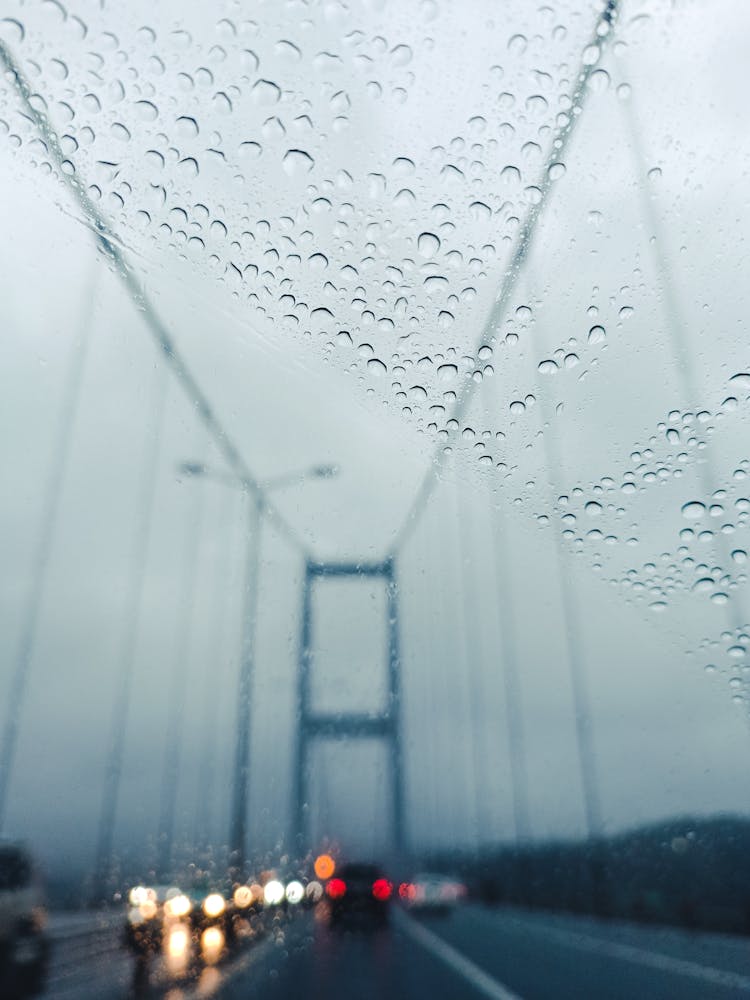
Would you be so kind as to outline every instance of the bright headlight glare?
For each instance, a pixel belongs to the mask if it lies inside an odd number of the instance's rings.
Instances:
[[[132,888],[129,893],[129,902],[132,907],[139,907],[148,897],[148,890],[143,886],[139,885]]]
[[[289,903],[295,905],[300,903],[304,895],[304,888],[301,882],[294,880],[287,884],[286,889],[286,898]]]
[[[183,917],[188,915],[192,909],[192,902],[185,894],[181,893],[167,900],[164,905],[165,914],[175,917]]]
[[[226,907],[226,903],[223,897],[218,893],[212,893],[206,897],[203,903],[203,911],[205,915],[211,918],[217,917],[223,914]]]
[[[317,902],[322,898],[323,890],[321,883],[316,880],[313,880],[306,885],[305,894],[306,898],[312,902]]]
[[[253,901],[253,892],[250,886],[244,885],[240,885],[235,889],[233,898],[234,904],[238,909],[245,909],[251,905]]]
[[[224,947],[225,939],[223,931],[218,926],[210,926],[204,930],[201,936],[201,946],[202,956],[204,960],[208,965],[212,965],[218,962]]]
[[[277,905],[281,903],[284,898],[285,892],[284,886],[277,880],[271,880],[264,886],[264,900],[267,905]]]
[[[190,936],[187,929],[181,925],[173,929],[169,934],[167,940],[167,949],[168,953],[171,958],[179,958],[185,955],[189,946]]]

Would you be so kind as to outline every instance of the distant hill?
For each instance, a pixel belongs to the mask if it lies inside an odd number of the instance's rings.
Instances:
[[[722,814],[712,818],[681,817],[651,824],[593,842],[561,841],[538,843],[519,849],[506,845],[478,856],[464,856],[458,863],[474,894],[488,903],[514,903],[531,907],[578,912],[737,933],[750,934],[750,819]],[[456,855],[427,858],[424,863],[446,870],[456,870]]]

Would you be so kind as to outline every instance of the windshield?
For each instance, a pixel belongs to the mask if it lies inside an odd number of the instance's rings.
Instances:
[[[273,996],[731,996],[750,989],[747,752],[750,666],[748,356],[746,50],[750,11],[740,1],[544,0],[280,0],[196,1],[7,0],[0,11],[0,215],[2,227],[0,762],[0,833],[26,844],[43,874],[49,919],[31,921],[47,944],[25,960],[46,996],[246,995],[251,974]]]

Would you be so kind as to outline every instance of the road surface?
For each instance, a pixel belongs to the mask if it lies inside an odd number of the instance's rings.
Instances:
[[[167,983],[156,976],[146,1000],[198,1000],[207,996],[223,1000],[378,1000],[516,1000],[581,1000],[586,997],[619,1000],[719,1000],[750,996],[750,940],[721,935],[712,935],[508,909],[492,909],[469,905],[447,916],[414,918],[396,910],[391,927],[382,931],[343,933],[329,930],[323,921],[308,913],[277,923],[263,940],[217,968],[205,970],[199,979],[181,984]],[[89,917],[88,931],[64,935],[60,922],[54,928],[57,941],[46,998],[53,1000],[123,1000],[130,997],[131,960],[120,950],[116,927],[108,917],[91,929]]]

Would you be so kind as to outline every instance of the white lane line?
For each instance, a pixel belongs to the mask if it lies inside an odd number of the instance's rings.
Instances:
[[[647,967],[670,974],[693,978],[714,985],[739,990],[750,993],[750,976],[651,951],[635,946],[623,944],[575,931],[569,931],[542,923],[528,922],[515,917],[509,917],[510,922],[523,931],[535,930],[542,939],[555,941],[561,945]]]
[[[522,1000],[519,996],[511,991],[501,983],[486,973],[477,965],[462,954],[437,935],[401,912],[398,912],[398,923],[409,936],[433,955],[465,979],[475,990],[491,1000]]]
[[[750,992],[750,977],[742,974],[705,965],[632,946],[596,938],[577,932],[570,932],[555,928],[545,928],[543,932],[545,937],[555,939],[560,943],[579,950],[604,955],[664,972],[700,980],[714,985]]]

